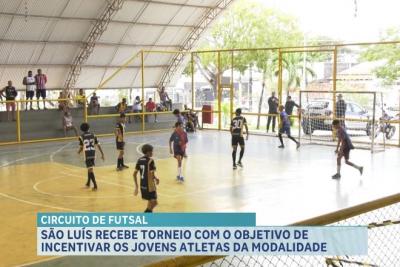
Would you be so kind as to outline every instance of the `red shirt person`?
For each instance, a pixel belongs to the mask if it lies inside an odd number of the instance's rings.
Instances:
[[[40,109],[39,104],[39,100],[41,96],[43,100],[43,105],[44,109],[46,109],[45,104],[46,94],[46,90],[47,76],[44,74],[43,74],[41,69],[39,69],[38,68],[37,73],[35,76],[36,87],[36,91],[37,105],[38,109]]]
[[[153,98],[149,98],[149,99],[145,106],[146,112],[155,112],[156,110],[156,103],[151,99]],[[157,122],[157,115],[155,114],[154,116],[155,120],[154,122]],[[147,122],[147,118],[146,116],[146,120]]]

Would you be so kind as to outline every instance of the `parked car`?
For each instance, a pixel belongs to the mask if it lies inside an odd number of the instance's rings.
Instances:
[[[308,103],[303,111],[302,120],[302,129],[305,134],[312,134],[315,130],[330,131],[332,130],[333,111],[333,101],[326,99],[318,99]],[[349,101],[346,101],[347,106],[345,115],[346,119],[350,119],[369,120],[371,117],[367,110],[357,103]],[[364,131],[369,137],[371,134],[371,123],[366,121],[358,121],[346,120],[345,124],[347,129],[352,130]]]

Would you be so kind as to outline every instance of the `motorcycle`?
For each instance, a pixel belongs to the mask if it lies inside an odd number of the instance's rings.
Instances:
[[[385,135],[386,139],[391,139],[394,135],[396,131],[396,127],[389,122],[395,117],[393,117],[389,115],[384,111],[382,116],[379,120],[379,124],[375,126],[375,138],[381,133]]]

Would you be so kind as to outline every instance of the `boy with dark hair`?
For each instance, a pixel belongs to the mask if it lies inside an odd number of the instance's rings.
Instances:
[[[121,171],[125,168],[129,168],[128,166],[124,164],[124,148],[125,144],[124,139],[125,127],[126,115],[123,113],[121,113],[118,121],[115,128],[116,145],[116,149],[119,151],[117,162],[117,171]]]
[[[338,141],[337,146],[335,152],[337,155],[337,173],[331,177],[333,178],[331,179],[340,179],[341,177],[340,170],[341,172],[341,161],[344,156],[345,160],[345,163],[350,166],[357,169],[360,173],[361,176],[363,173],[363,168],[362,166],[358,166],[355,164],[349,161],[350,155],[350,151],[355,148],[354,147],[349,136],[346,131],[344,127],[344,126],[341,125],[341,121],[337,119],[335,119],[332,124],[332,125],[334,129],[337,133]]]
[[[73,123],[73,119],[70,111],[65,111],[64,114],[63,118],[63,122],[64,136],[67,137],[67,131],[72,130],[73,130],[76,136],[78,136],[78,132],[76,128]]]
[[[158,203],[157,200],[157,196],[156,187],[159,183],[159,179],[155,176],[155,172],[156,168],[154,161],[151,157],[153,156],[153,148],[150,144],[145,144],[142,148],[142,152],[144,156],[138,159],[133,175],[135,184],[135,188],[134,195],[136,196],[138,193],[138,188],[137,175],[140,171],[140,183],[141,193],[142,199],[147,200],[148,202],[146,210],[143,212],[151,213]]]
[[[278,136],[281,144],[279,147],[279,148],[283,148],[285,147],[283,141],[282,134],[286,133],[289,139],[296,143],[296,146],[297,150],[300,146],[300,143],[294,139],[291,135],[291,130],[290,128],[291,126],[288,115],[285,111],[283,105],[281,105],[279,106],[280,118],[280,123],[279,132]]]
[[[245,146],[245,142],[243,136],[243,127],[245,127],[246,131],[246,140],[248,140],[249,135],[247,123],[246,119],[242,116],[241,115],[242,110],[239,107],[235,112],[236,116],[232,119],[231,123],[230,130],[232,137],[232,142],[231,142],[233,150],[232,154],[233,164],[233,169],[237,169],[237,165],[241,167],[243,167],[241,160],[242,160],[244,154]],[[237,147],[239,143],[241,149],[238,163],[236,165],[236,161]]]
[[[183,124],[180,122],[176,122],[175,126],[175,130],[172,134],[169,141],[170,153],[174,155],[174,156],[177,160],[178,164],[178,171],[177,180],[182,182],[184,181],[184,177],[182,175],[182,165],[183,159],[188,141],[187,135],[186,133],[183,129]],[[173,148],[172,146],[173,143]]]
[[[86,188],[90,188],[90,182],[93,181],[93,187],[92,191],[97,191],[98,187],[97,186],[93,169],[95,165],[95,157],[96,147],[98,148],[101,154],[101,157],[104,162],[104,158],[105,159],[103,151],[96,137],[93,133],[89,132],[90,127],[88,123],[82,123],[80,128],[83,133],[79,138],[79,143],[80,147],[77,154],[79,154],[84,151],[85,162],[88,170],[88,179],[86,184]]]

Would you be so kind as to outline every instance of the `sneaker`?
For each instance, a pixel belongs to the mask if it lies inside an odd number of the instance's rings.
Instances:
[[[237,167],[236,165],[233,165],[233,168],[234,170],[238,168]]]
[[[97,191],[98,189],[99,188],[96,187],[92,188],[92,191]]]
[[[363,169],[365,168],[361,167],[360,166],[359,170],[361,177],[363,174]]]
[[[278,148],[282,148],[282,150],[285,146],[284,145],[280,145],[279,147],[278,145]]]
[[[122,171],[123,169],[123,167],[118,167],[117,166],[116,171]]]
[[[180,181],[180,176],[175,177],[177,178],[177,181]]]
[[[301,148],[300,147],[300,143],[297,143],[296,148],[297,149]]]
[[[243,164],[240,162],[238,162],[237,165],[238,166],[242,168],[243,168]]]
[[[180,181],[183,182],[184,182],[184,177],[182,176],[180,176]]]
[[[126,165],[122,165],[122,168],[126,168],[126,169],[130,167]]]
[[[337,173],[331,177],[333,178],[331,179],[340,179],[341,177],[341,175]]]

